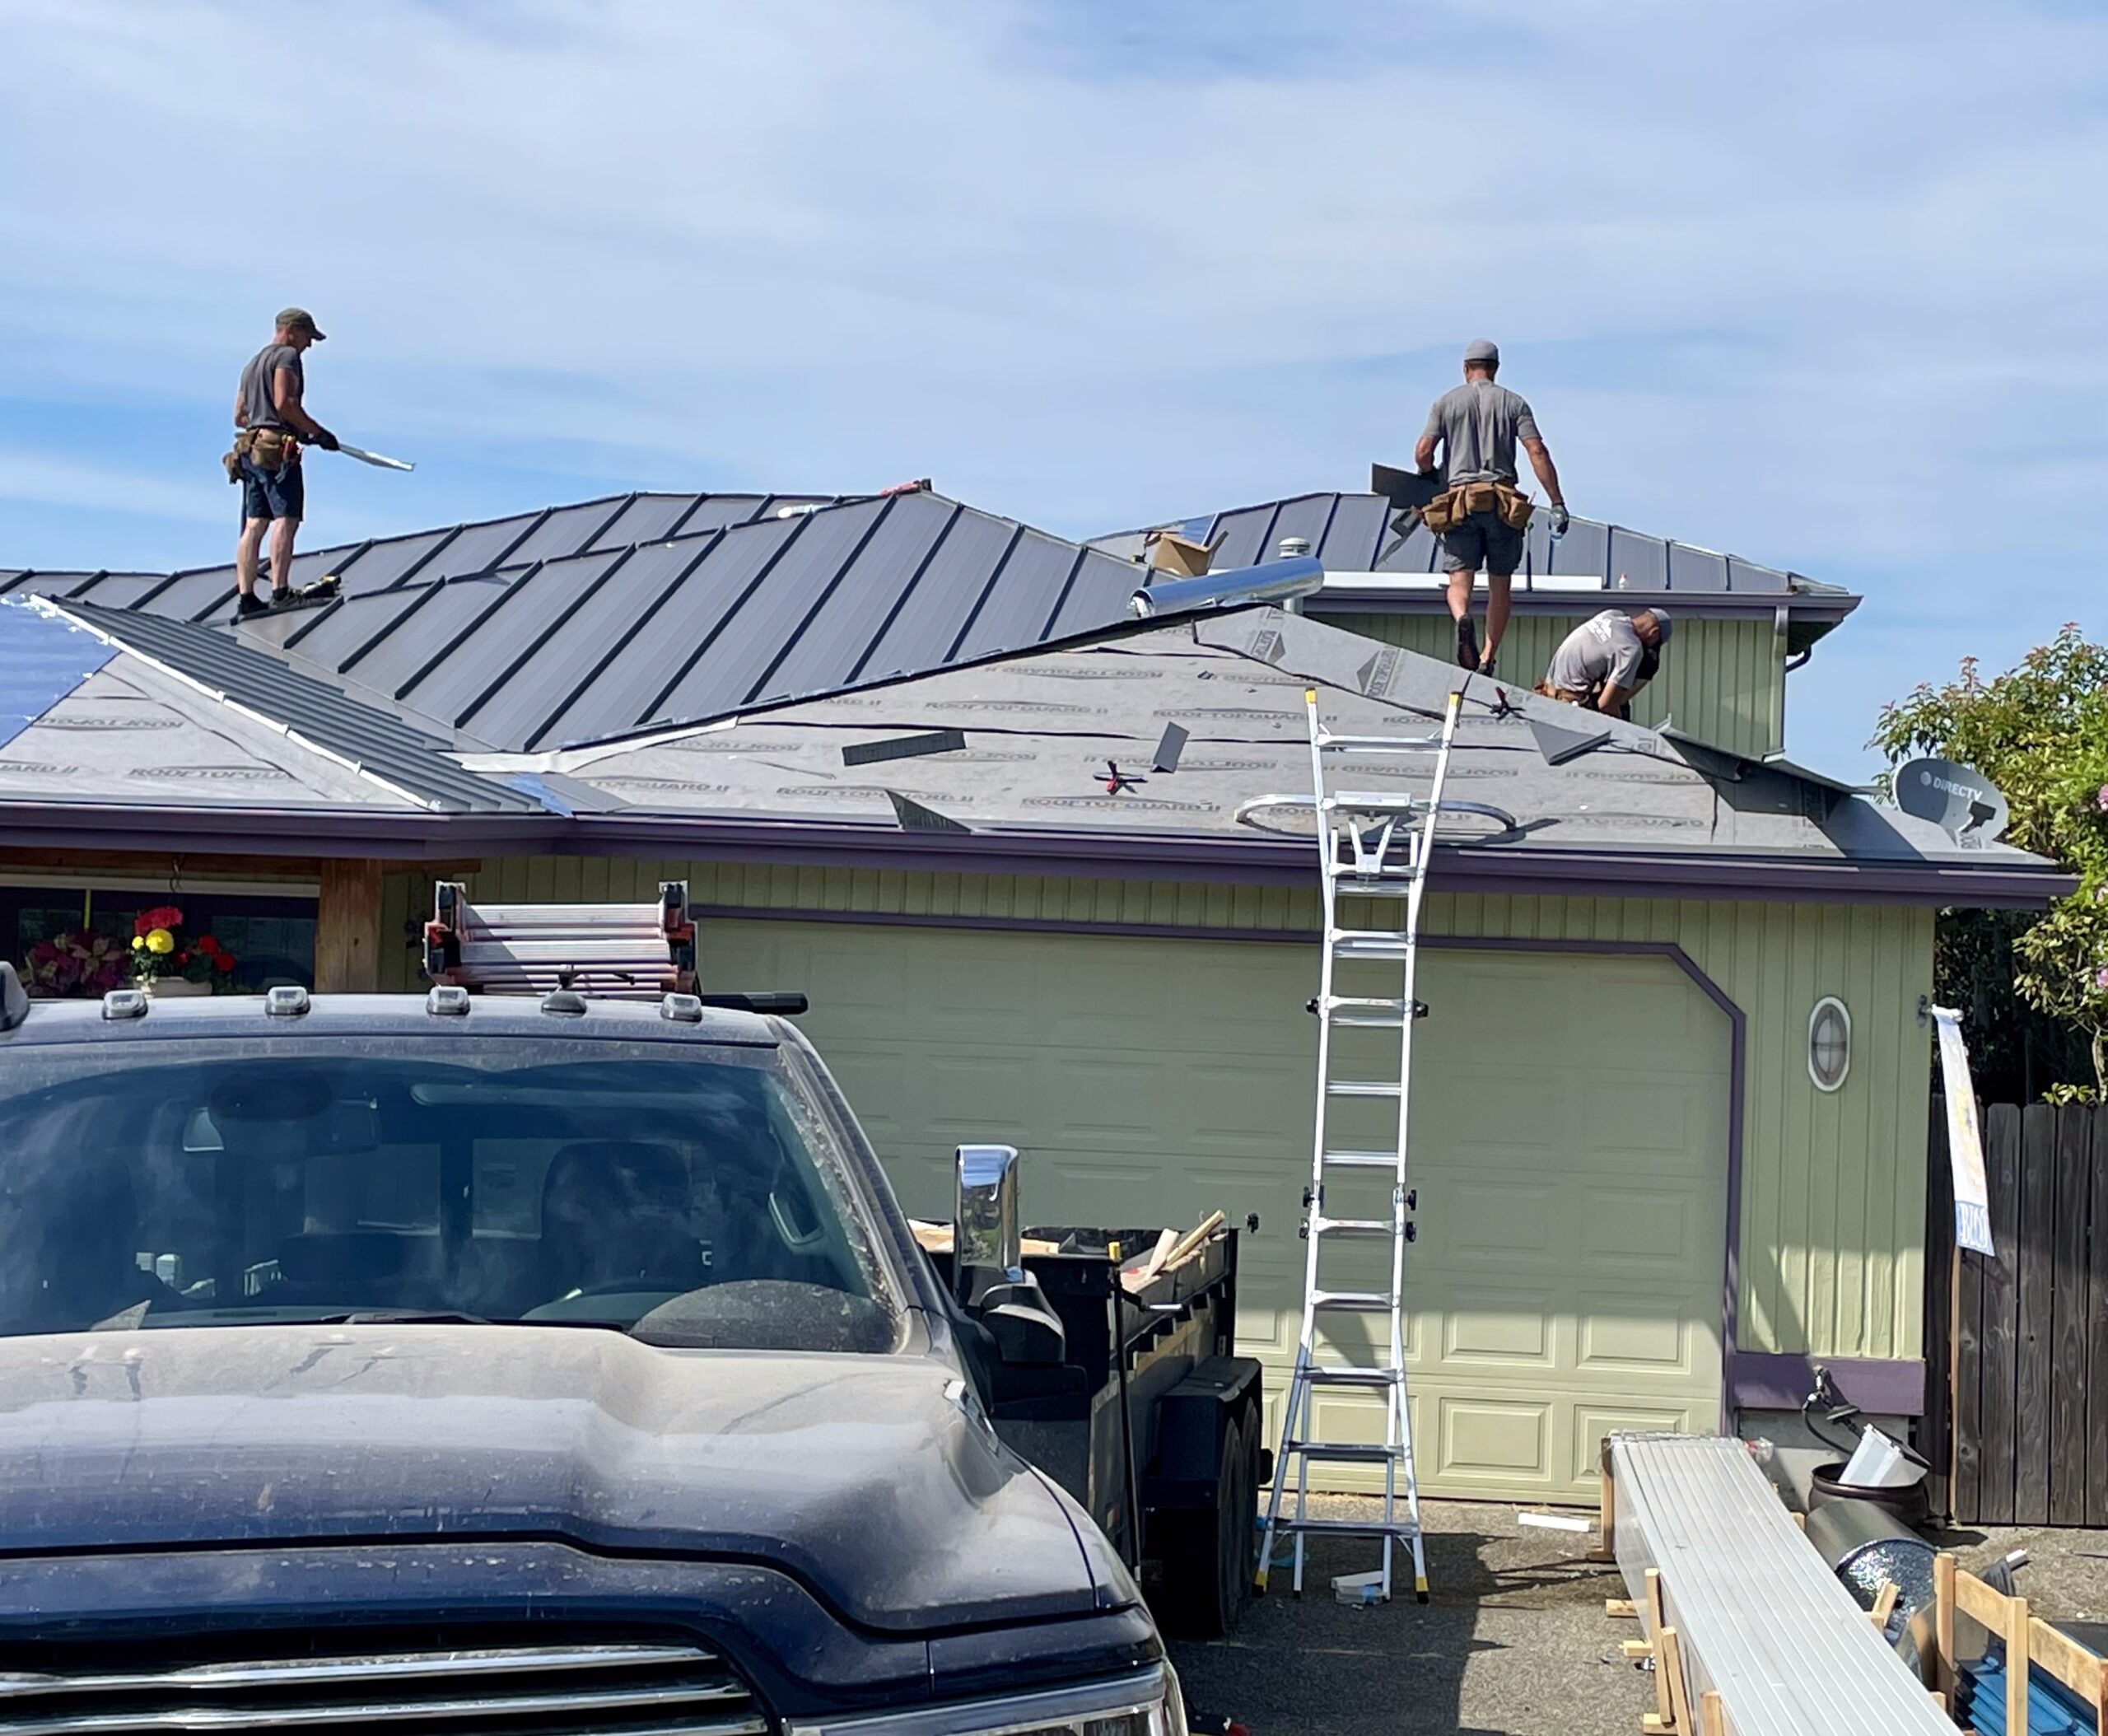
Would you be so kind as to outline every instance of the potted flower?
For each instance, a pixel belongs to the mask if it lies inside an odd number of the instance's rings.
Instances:
[[[132,953],[133,979],[152,996],[208,995],[231,985],[236,959],[209,933],[187,942],[182,936],[183,913],[178,907],[165,906],[143,912],[136,920]]]
[[[31,946],[27,955],[27,991],[35,998],[96,997],[122,986],[131,968],[125,949],[119,941],[107,936],[80,931],[67,931]]]

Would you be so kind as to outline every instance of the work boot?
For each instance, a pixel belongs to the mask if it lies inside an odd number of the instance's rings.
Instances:
[[[1473,671],[1479,670],[1480,663],[1476,631],[1473,620],[1467,615],[1457,623],[1457,663],[1465,670]]]
[[[254,590],[239,595],[237,604],[237,618],[247,619],[270,613],[270,602],[260,597]]]

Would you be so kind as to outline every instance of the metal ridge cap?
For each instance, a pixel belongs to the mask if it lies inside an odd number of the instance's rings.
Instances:
[[[1662,605],[1690,613],[1770,618],[1783,608],[1794,618],[1841,623],[1864,600],[1853,593],[1815,594],[1792,590],[1772,592],[1624,588],[1566,589],[1526,586],[1518,574],[1511,591],[1511,606],[1518,612],[1574,613],[1597,599],[1599,607]],[[1401,581],[1394,586],[1336,587],[1334,580],[1353,574],[1327,574],[1327,584],[1306,600],[1306,610],[1313,615],[1447,612],[1439,574],[1401,572],[1378,575]]]

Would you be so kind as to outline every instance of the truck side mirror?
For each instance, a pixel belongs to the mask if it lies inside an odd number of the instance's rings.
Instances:
[[[954,1229],[954,1286],[961,1303],[971,1309],[979,1303],[982,1292],[992,1286],[1022,1282],[1022,1238],[1019,1217],[1018,1175],[1019,1153],[1014,1146],[963,1145],[957,1148],[957,1186]]]
[[[1036,1278],[1024,1270],[1019,1202],[1019,1151],[1010,1146],[971,1145],[957,1147],[957,1188],[954,1229],[954,1282],[958,1298],[989,1332],[1002,1362],[1010,1365],[1058,1365],[1066,1355],[1066,1332]]]

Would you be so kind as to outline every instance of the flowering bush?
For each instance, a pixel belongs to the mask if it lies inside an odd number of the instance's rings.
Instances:
[[[188,943],[180,937],[184,914],[178,907],[163,906],[146,911],[135,919],[135,935],[131,945],[132,975],[143,983],[173,976],[218,987],[225,986],[238,961],[209,932]]]
[[[27,991],[35,998],[95,997],[122,986],[130,965],[122,944],[106,936],[69,930],[31,947],[28,954]]]

